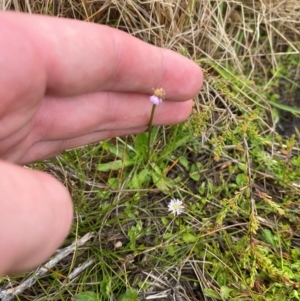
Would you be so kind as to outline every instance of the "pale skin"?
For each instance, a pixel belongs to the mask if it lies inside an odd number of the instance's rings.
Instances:
[[[0,164],[0,276],[27,271],[46,261],[61,244],[68,233],[72,222],[73,212],[71,197],[61,183],[48,174],[22,167],[22,165],[52,157],[67,149],[74,148],[112,137],[138,133],[147,129],[152,105],[148,100],[153,88],[164,88],[167,98],[156,110],[153,124],[158,125],[177,124],[189,117],[192,107],[192,99],[198,92],[202,85],[202,71],[196,64],[184,57],[170,50],[158,48],[137,39],[121,31],[104,26],[71,20],[5,12],[0,12]]]

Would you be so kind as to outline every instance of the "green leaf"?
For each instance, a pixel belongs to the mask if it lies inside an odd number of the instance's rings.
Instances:
[[[116,178],[109,178],[108,181],[108,186],[112,189],[118,189],[120,184],[119,180]]]
[[[171,187],[172,189],[174,186],[174,182],[168,178],[164,176],[158,176],[157,174],[153,173],[151,175],[154,183],[157,188],[163,191],[169,191]]]
[[[197,241],[197,237],[194,235],[188,232],[184,232],[186,233],[183,233],[182,237],[183,241],[187,243],[191,243]]]
[[[273,106],[284,111],[290,112],[299,116],[300,114],[300,108],[294,107],[293,107],[279,103],[272,101],[268,101],[269,104]]]
[[[276,240],[275,242],[274,236],[270,230],[268,229],[263,229],[262,231],[263,237],[267,243],[268,242],[270,244],[274,247],[278,246],[276,244]]]
[[[131,189],[140,189],[147,185],[151,178],[149,174],[149,170],[148,169],[144,169],[137,174],[135,171],[131,179],[129,184]]]
[[[239,186],[243,186],[247,185],[248,181],[247,176],[244,174],[241,173],[237,175],[236,178],[236,182]]]
[[[184,136],[179,139],[178,140],[171,143],[168,143],[162,151],[161,153],[161,157],[164,157],[174,152],[174,150],[175,150],[186,143],[190,138],[187,134],[186,136]]]
[[[97,168],[97,171],[105,172],[111,170],[119,170],[125,167],[131,166],[135,164],[136,162],[135,160],[127,159],[125,160],[116,160],[111,162],[98,164],[96,168]]]
[[[125,293],[120,296],[119,296],[117,300],[120,301],[138,301],[138,295],[137,291],[133,290],[134,289],[130,289],[125,292]]]
[[[204,288],[204,295],[208,297],[214,298],[218,300],[222,300],[222,299],[218,293],[213,290],[208,288]]]
[[[207,187],[205,186],[207,186],[205,182],[202,182],[198,189],[199,194],[201,195],[205,195]]]
[[[230,292],[233,290],[231,289],[230,288],[226,286],[222,286],[220,290],[221,297],[225,299],[228,299],[230,296]]]
[[[97,294],[93,292],[89,291],[85,291],[87,292],[83,292],[78,294],[74,296],[74,300],[77,301],[97,301],[98,299]]]
[[[151,176],[155,186],[159,189],[163,191],[167,191],[171,188],[173,188],[175,184],[174,184],[173,180],[170,179],[165,176],[161,170],[156,164],[152,164],[151,166],[155,170],[151,171]]]
[[[200,177],[200,175],[198,171],[194,171],[196,172],[190,172],[189,174],[190,178],[194,180],[195,181],[199,181]]]
[[[180,164],[188,170],[189,168],[189,161],[185,158],[187,157],[181,156],[178,158]]]
[[[175,252],[174,246],[170,245],[171,246],[168,246],[167,250],[170,256],[174,256]]]
[[[199,181],[200,177],[200,173],[199,172],[202,168],[203,170],[203,165],[199,162],[197,162],[191,166],[189,175],[191,179],[196,180],[194,181]]]
[[[106,141],[104,141],[101,146],[101,148],[108,151],[112,154],[119,158],[123,158],[124,156],[124,147],[122,145],[118,145],[118,147],[115,146],[117,145],[114,145]]]
[[[163,236],[163,240],[164,238],[166,240],[171,238],[175,236],[173,233],[167,233],[169,232],[165,233]]]
[[[148,135],[148,134],[144,132],[137,135],[135,140],[134,147],[136,151],[141,157],[145,157],[147,153]]]
[[[142,185],[149,180],[150,180],[149,171],[148,169],[143,169],[138,175],[141,185],[139,188],[141,188]]]
[[[106,299],[107,297],[108,299],[111,294],[112,289],[111,286],[112,286],[111,279],[105,278],[101,281],[100,285],[100,289],[102,296],[106,297]]]
[[[169,223],[168,219],[165,217],[161,217],[161,222],[162,222],[164,226],[168,225]],[[1,279],[0,278],[0,280],[1,280]]]
[[[293,290],[293,296],[295,299],[300,300],[299,295],[297,291],[298,290]]]

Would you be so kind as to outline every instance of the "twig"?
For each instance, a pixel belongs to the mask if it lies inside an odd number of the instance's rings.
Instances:
[[[38,268],[34,273],[34,274],[25,280],[20,284],[18,286],[14,287],[8,289],[0,290],[0,299],[3,301],[9,301],[14,299],[18,295],[35,284],[38,278],[46,274],[51,269],[60,261],[76,250],[79,247],[83,245],[94,236],[94,232],[89,232],[84,236],[80,239],[74,242],[69,246],[58,251],[58,253],[44,265]],[[72,274],[75,273],[75,269]],[[77,275],[73,276],[74,277]]]

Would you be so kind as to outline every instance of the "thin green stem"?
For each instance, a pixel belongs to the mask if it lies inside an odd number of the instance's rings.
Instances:
[[[153,105],[152,108],[149,124],[148,129],[148,147],[146,160],[147,164],[149,162],[150,154],[150,149],[151,135],[153,127],[152,125],[154,114],[156,107],[156,105]]]

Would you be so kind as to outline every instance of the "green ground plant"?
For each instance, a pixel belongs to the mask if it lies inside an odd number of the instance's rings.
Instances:
[[[153,128],[150,139],[151,153],[147,161],[149,132],[113,139],[64,153],[50,161],[33,164],[32,168],[41,169],[59,178],[68,188],[74,200],[75,220],[72,230],[61,249],[67,255],[53,265],[48,262],[39,269],[23,275],[0,279],[0,296],[5,300],[56,300],[90,301],[190,300],[275,301],[300,301],[300,173],[299,132],[292,135],[279,135],[275,129],[283,111],[291,111],[296,117],[300,109],[286,100],[299,92],[299,71],[300,7],[297,1],[236,1],[226,0],[208,1],[204,0],[160,1],[59,1],[29,2],[2,0],[3,8],[72,18],[110,25],[156,45],[174,50],[196,61],[204,70],[205,80],[203,89],[196,98],[192,116],[182,125]],[[186,211],[177,217],[169,213],[166,205],[174,198],[182,200]]]

